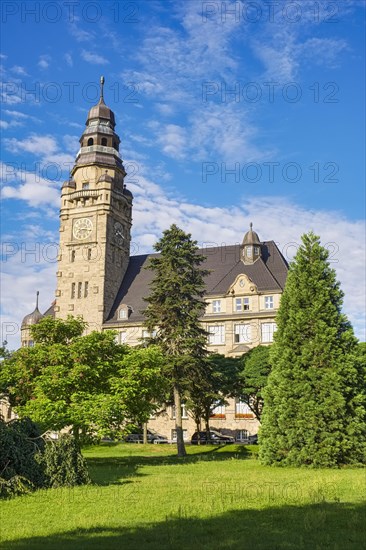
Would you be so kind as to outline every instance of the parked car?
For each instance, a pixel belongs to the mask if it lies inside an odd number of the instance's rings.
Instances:
[[[258,435],[256,434],[254,435],[252,435],[248,436],[248,444],[258,444]]]
[[[209,438],[207,441],[207,435],[206,431],[195,432],[191,439],[191,443],[197,445],[199,440],[201,444],[227,444],[234,443],[235,441],[234,437],[222,434],[219,432],[214,430],[210,430],[209,434]]]
[[[148,443],[155,444],[163,444],[168,443],[168,439],[166,437],[159,434],[158,433],[147,430],[147,439]],[[128,434],[125,438],[125,442],[130,443],[143,443],[143,433],[141,432],[135,432]]]

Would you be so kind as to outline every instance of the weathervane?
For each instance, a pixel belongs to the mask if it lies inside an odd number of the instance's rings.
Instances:
[[[100,99],[103,100],[104,100],[103,91],[104,84],[105,80],[104,76],[101,76],[100,81]]]

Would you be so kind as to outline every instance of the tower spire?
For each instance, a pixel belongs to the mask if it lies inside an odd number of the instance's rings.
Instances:
[[[104,103],[104,98],[103,91],[105,80],[104,76],[101,76],[100,81],[100,103]]]
[[[39,294],[39,291],[37,291],[36,294],[36,309],[38,309]]]

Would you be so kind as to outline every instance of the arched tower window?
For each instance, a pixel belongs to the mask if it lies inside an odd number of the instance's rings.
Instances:
[[[88,146],[92,146],[94,143],[94,142],[93,138],[89,138],[87,144]]]
[[[103,137],[101,140],[101,145],[103,146],[107,146],[107,138]]]

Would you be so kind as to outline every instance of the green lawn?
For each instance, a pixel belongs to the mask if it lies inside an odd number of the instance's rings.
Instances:
[[[128,550],[197,549],[269,550],[284,549],[351,549],[360,550],[365,547],[365,469],[318,470],[263,467],[256,460],[257,448],[233,445],[225,447],[188,447],[189,456],[184,459],[175,458],[175,447],[168,445],[155,445],[109,444],[84,449],[95,485],[70,489],[47,490],[1,502],[1,549],[84,550],[124,549]]]

